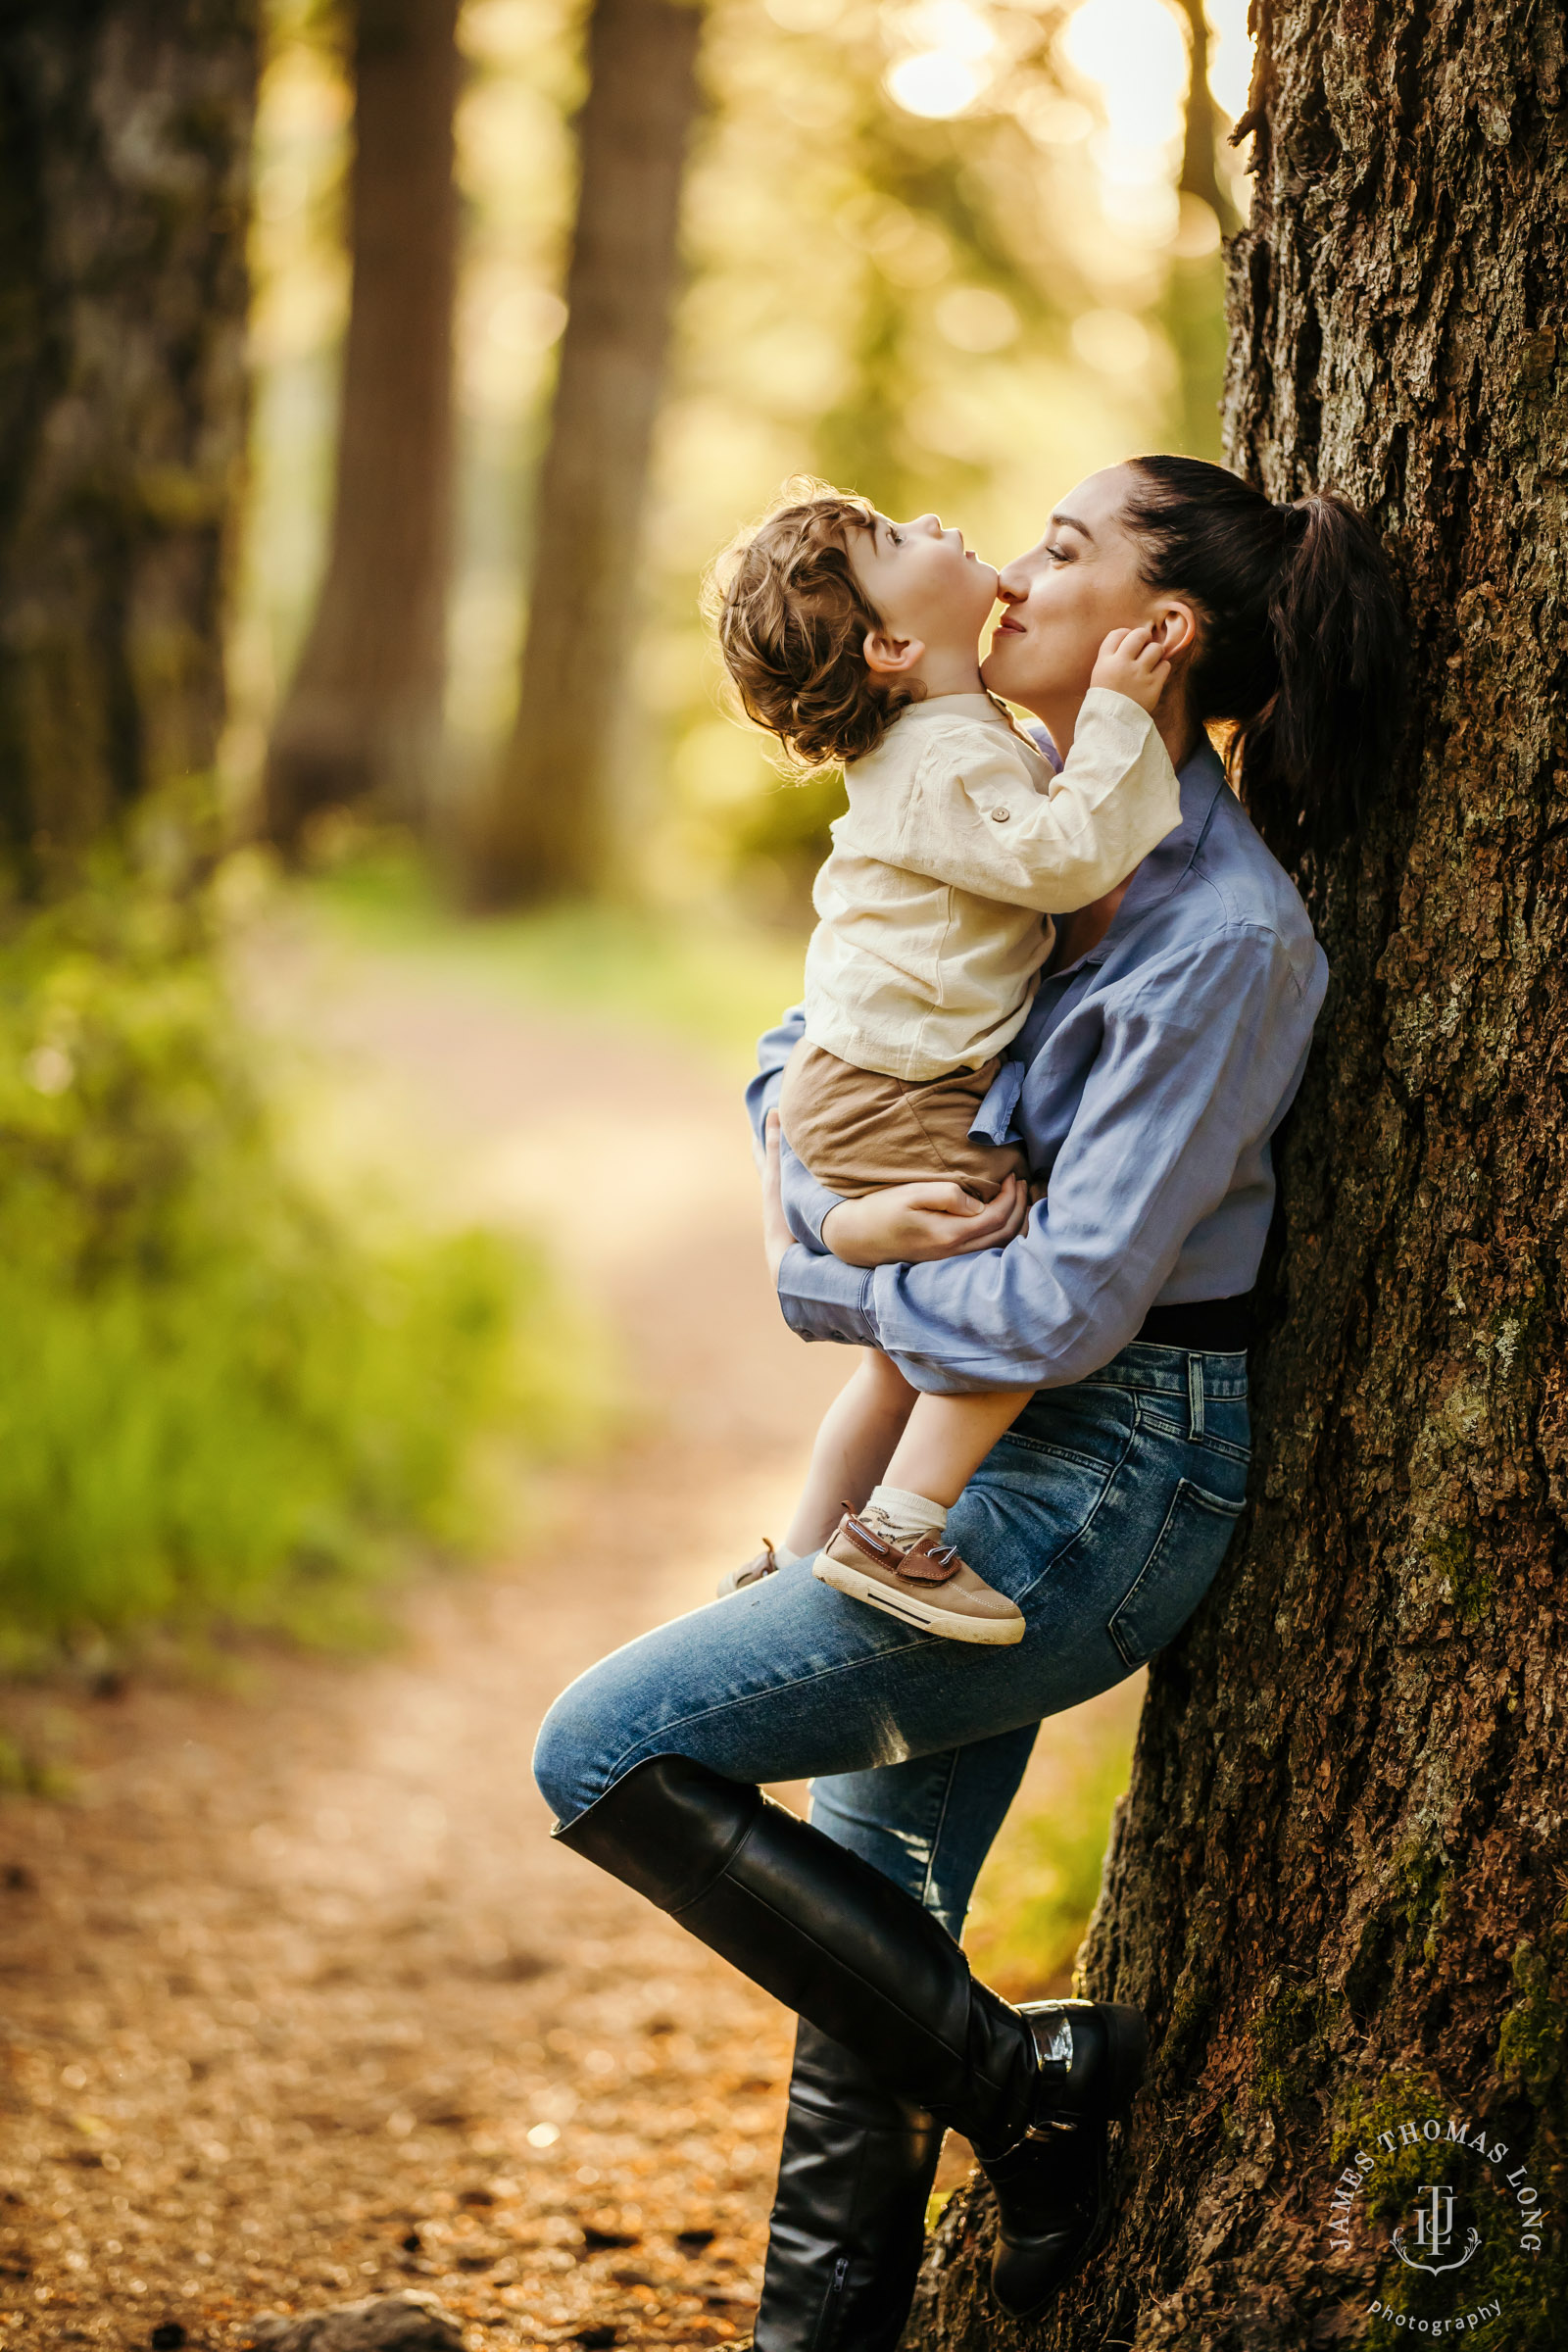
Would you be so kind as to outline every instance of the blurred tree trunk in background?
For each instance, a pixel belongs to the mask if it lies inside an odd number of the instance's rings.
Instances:
[[[475,892],[489,903],[517,903],[592,893],[605,879],[617,750],[621,744],[636,629],[638,565],[653,430],[663,383],[671,309],[677,281],[680,200],[687,142],[698,106],[697,57],[703,18],[694,0],[595,0],[588,35],[589,87],[579,123],[580,188],[566,296],[568,311],[537,504],[529,612],[514,733],[505,759]]]
[[[1218,239],[1233,234],[1239,224],[1236,211],[1217,168],[1217,146],[1224,121],[1207,84],[1210,37],[1203,0],[1182,0],[1189,35],[1190,75],[1185,107],[1183,152],[1178,185],[1182,204],[1164,307],[1166,329],[1177,357],[1176,446],[1183,452],[1215,461],[1221,458],[1219,405],[1225,366],[1224,263]]]
[[[0,826],[7,862],[29,894],[69,883],[86,850],[154,790],[212,774],[222,712],[222,611],[227,533],[244,462],[248,175],[257,68],[256,9],[249,0],[13,0],[0,23]]]
[[[1183,152],[1179,183],[1181,191],[1200,197],[1213,212],[1227,234],[1238,226],[1234,208],[1218,174],[1217,152],[1222,120],[1208,83],[1210,39],[1204,0],[1181,0],[1188,29],[1190,72],[1185,107]]]
[[[454,114],[459,82],[456,0],[357,0],[354,10],[355,146],[349,202],[353,270],[330,553],[318,603],[296,673],[271,734],[266,781],[266,817],[270,837],[292,850],[313,812],[368,800],[384,813],[419,818],[440,750],[452,504],[452,338],[457,219],[453,165]]]
[[[1568,1033],[1568,154],[1562,20],[1525,0],[1478,13],[1271,0],[1260,21],[1253,219],[1231,251],[1230,456],[1278,500],[1333,483],[1366,506],[1397,550],[1411,596],[1418,703],[1414,739],[1350,848],[1327,871],[1301,873],[1335,980],[1283,1158],[1282,1257],[1269,1286],[1272,1333],[1260,1356],[1253,1508],[1209,1603],[1152,1669],[1135,1761],[1084,1956],[1085,1988],[1146,2009],[1153,2056],[1119,2167],[1123,2201],[1109,2248],[1036,2328],[1003,2327],[982,2283],[990,2199],[965,2190],[945,2215],[911,2341],[925,2347],[1251,2347],[1400,2342],[1494,2296],[1508,2352],[1560,2346],[1568,2298],[1561,2225],[1568,1983],[1564,1582],[1568,1563],[1568,1148],[1564,1087]],[[1483,2243],[1456,2278],[1424,2278],[1390,2251],[1390,2231],[1428,2181],[1449,2181]],[[1361,2150],[1374,2168],[1350,2200],[1345,2252],[1330,2249],[1330,2198]],[[1462,2118],[1507,2160],[1461,2159],[1446,2127]],[[1531,2243],[1526,2188],[1555,2210]],[[1407,2315],[1404,2327],[1366,2316],[1374,2297]]]

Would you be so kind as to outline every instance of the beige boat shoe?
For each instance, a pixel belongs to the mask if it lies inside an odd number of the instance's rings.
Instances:
[[[906,1549],[890,1540],[874,1523],[847,1509],[830,1543],[818,1556],[811,1571],[818,1580],[911,1626],[944,1639],[986,1645],[1013,1645],[1022,1639],[1027,1621],[1014,1603],[986,1584],[959,1556],[955,1548],[926,1534]]]
[[[777,1571],[778,1563],[773,1544],[764,1537],[761,1550],[743,1566],[728,1573],[718,1584],[716,1595],[720,1598],[730,1596],[760,1582]]]

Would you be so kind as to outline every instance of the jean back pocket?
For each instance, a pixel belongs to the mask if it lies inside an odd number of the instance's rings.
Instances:
[[[1108,1620],[1107,1632],[1125,1665],[1133,1670],[1174,1638],[1202,1597],[1219,1566],[1246,1502],[1216,1495],[1181,1478],[1157,1539],[1139,1575]]]

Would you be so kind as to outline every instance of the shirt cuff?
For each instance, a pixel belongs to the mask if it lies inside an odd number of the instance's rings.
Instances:
[[[796,1240],[818,1251],[826,1251],[827,1246],[822,1238],[822,1227],[828,1213],[841,1202],[842,1197],[820,1184],[794,1153],[785,1140],[781,1147],[781,1179],[783,1202],[787,1220]]]
[[[801,1338],[873,1347],[878,1344],[869,1304],[872,1277],[869,1270],[853,1267],[826,1253],[819,1253],[798,1244],[787,1251],[781,1263],[778,1282],[778,1298],[787,1325]]]

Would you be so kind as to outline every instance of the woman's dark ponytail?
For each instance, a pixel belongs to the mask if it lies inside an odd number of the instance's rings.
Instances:
[[[1148,550],[1142,571],[1149,585],[1191,598],[1200,616],[1200,640],[1186,675],[1194,717],[1234,724],[1228,758],[1233,779],[1250,813],[1278,848],[1328,856],[1357,827],[1388,773],[1403,721],[1406,632],[1384,551],[1368,524],[1345,499],[1325,492],[1280,507],[1222,467],[1195,459],[1156,455],[1130,461],[1135,483],[1123,519]]]

